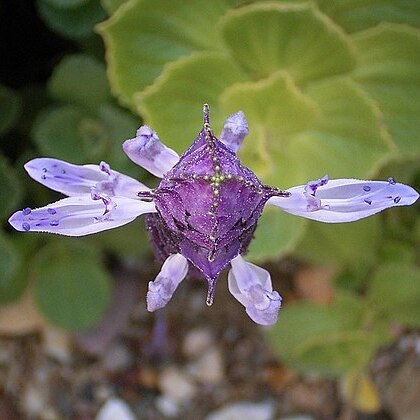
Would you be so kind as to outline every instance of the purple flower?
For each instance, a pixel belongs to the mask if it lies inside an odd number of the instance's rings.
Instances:
[[[212,305],[216,282],[222,270],[231,264],[228,279],[230,292],[245,308],[247,313],[257,324],[270,325],[276,322],[281,303],[281,296],[272,289],[270,274],[265,270],[243,259],[265,205],[277,206],[289,213],[311,219],[329,223],[350,222],[375,214],[389,207],[413,204],[420,197],[413,188],[396,182],[391,178],[386,181],[366,181],[351,179],[328,180],[328,176],[284,191],[261,183],[252,171],[241,164],[236,153],[249,130],[243,112],[238,112],[228,117],[218,140],[210,129],[208,105],[204,105],[204,127],[187,151],[180,157],[174,151],[162,144],[155,132],[147,126],[140,127],[135,138],[124,142],[123,149],[130,159],[162,179],[157,189],[150,189],[134,179],[114,171],[106,164],[77,166],[56,159],[42,158],[32,160],[24,166],[30,176],[47,187],[63,193],[69,197],[38,209],[26,208],[13,214],[8,221],[16,230],[27,232],[48,232],[71,236],[81,236],[120,226],[133,220],[141,214],[146,214],[146,222],[156,257],[164,264],[155,280],[150,282],[147,297],[147,309],[153,311],[166,305],[181,282],[188,274],[205,278],[208,283],[207,304]]]

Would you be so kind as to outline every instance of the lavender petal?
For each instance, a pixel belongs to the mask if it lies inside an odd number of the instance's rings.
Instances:
[[[291,196],[287,198],[279,197],[272,197],[267,201],[267,205],[278,206],[288,213],[314,220],[329,223],[352,222],[375,214],[390,207],[409,205],[413,204],[420,195],[411,187],[401,183],[385,181],[368,181],[352,179],[335,179],[317,187],[313,195],[308,195],[308,184],[291,188],[285,191],[291,192]],[[318,204],[314,207],[312,199],[318,200]]]
[[[246,308],[246,312],[254,322],[263,325],[272,325],[276,323],[281,305],[281,297],[275,290],[273,292],[270,274],[266,270],[251,263],[246,262],[240,255],[231,260],[232,268],[229,273],[228,278],[228,283],[229,289],[233,296]]]
[[[236,153],[239,149],[244,139],[248,134],[249,130],[247,121],[245,116],[242,111],[238,111],[228,117],[224,124],[223,128],[220,135],[220,141],[222,142],[233,151]]]
[[[156,211],[154,203],[140,201],[124,197],[114,197],[108,202],[101,197],[95,200],[87,195],[75,197],[69,197],[58,201],[47,206],[31,210],[29,214],[26,209],[22,211],[17,211],[9,218],[9,222],[16,230],[26,232],[43,232],[54,233],[69,236],[82,236],[121,226],[132,221],[139,215]]]
[[[26,163],[24,167],[30,176],[37,181],[51,189],[62,193],[69,196],[74,196],[84,194],[90,194],[91,187],[97,186],[112,195],[117,195],[135,198],[136,192],[149,189],[139,182],[132,178],[114,171],[111,172],[110,167],[102,162],[100,165],[76,165],[61,160],[49,158],[36,158]]]
[[[179,155],[174,151],[163,144],[155,132],[147,126],[141,126],[137,131],[135,139],[126,140],[123,144],[123,150],[132,161],[141,166],[154,175],[161,178],[179,161]]]
[[[148,285],[148,290],[146,298],[148,311],[152,312],[165,306],[172,297],[173,294],[181,282],[185,277],[188,271],[188,262],[186,258],[180,254],[171,254],[165,261],[162,266],[161,270],[154,281],[150,281]]]

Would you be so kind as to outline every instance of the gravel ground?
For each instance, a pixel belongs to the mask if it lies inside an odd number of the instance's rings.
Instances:
[[[74,335],[64,333],[44,324],[16,334],[9,333],[0,335],[0,419],[95,419],[99,420],[170,419],[247,420],[292,419],[299,420],[322,419],[396,419],[412,420],[420,418],[420,336],[415,332],[401,332],[400,337],[393,345],[381,351],[372,363],[371,370],[382,399],[383,411],[369,416],[356,412],[342,402],[335,381],[316,376],[299,376],[281,363],[268,346],[261,329],[249,320],[240,306],[228,293],[225,278],[220,279],[214,305],[209,309],[205,304],[205,284],[193,281],[184,281],[166,310],[156,315],[146,312],[144,300],[147,284],[138,278],[153,278],[156,266],[149,272],[140,273],[136,270],[114,269],[116,285],[114,300],[102,324],[92,330]],[[298,267],[290,261],[283,261],[281,268],[273,266],[268,268],[276,273],[272,278],[281,279],[276,287],[285,296],[293,300],[295,273]]]

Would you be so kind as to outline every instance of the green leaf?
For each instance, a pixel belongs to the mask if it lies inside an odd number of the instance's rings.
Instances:
[[[111,252],[118,255],[123,258],[135,258],[136,260],[144,258],[151,255],[152,250],[149,242],[144,220],[136,219],[136,220],[127,225],[111,230],[106,231],[90,236],[87,240],[104,250]]]
[[[140,91],[153,82],[156,77],[161,73],[165,64],[189,55],[195,51],[221,49],[215,26],[218,20],[225,12],[226,6],[223,0],[197,0],[193,2],[187,2],[183,0],[131,0],[117,10],[115,14],[107,21],[98,27],[106,45],[110,80],[113,91],[124,103],[132,103],[134,93]]]
[[[399,322],[405,326],[412,327],[420,327],[420,270],[417,266],[401,263],[390,263],[381,265],[373,277],[367,295],[368,302],[381,310],[388,320]]]
[[[216,133],[221,129],[226,116],[221,112],[219,104],[219,96],[226,88],[234,83],[244,79],[244,75],[232,61],[225,54],[207,52],[193,55],[187,58],[168,64],[160,77],[148,88],[143,93],[136,95],[136,102],[140,112],[144,117],[145,121],[158,133],[163,142],[180,152],[189,146],[202,128],[202,107],[204,103],[209,103],[211,110],[211,119],[212,127]]]
[[[0,219],[9,216],[12,211],[16,209],[21,197],[22,191],[21,185],[19,179],[16,174],[14,169],[8,162],[5,157],[0,154],[0,204],[1,202],[0,211]]]
[[[131,113],[114,105],[109,104],[105,104],[98,108],[99,117],[106,135],[107,146],[104,154],[101,159],[107,161],[111,166],[111,168],[119,171],[134,177],[138,177],[141,171],[139,167],[130,161],[121,148],[124,140],[134,137],[137,129],[140,125],[138,118],[134,117]]]
[[[290,152],[297,164],[301,167],[301,171],[306,174],[306,182],[310,179],[316,179],[326,174],[332,179],[337,178],[364,178],[371,175],[385,159],[389,157],[393,149],[393,145],[388,135],[384,129],[379,109],[355,83],[348,79],[334,79],[309,86],[304,92],[320,107],[321,115],[314,128],[293,137],[290,142]]]
[[[111,290],[109,277],[103,267],[97,253],[90,247],[85,246],[80,243],[64,240],[56,243],[52,242],[38,253],[33,262],[32,273],[35,280],[35,298],[40,309],[50,322],[59,327],[70,330],[81,330],[92,326],[99,321],[108,305]]]
[[[79,7],[85,3],[86,3],[90,0],[45,0],[45,2],[55,8],[66,9],[72,8]]]
[[[372,218],[351,223],[333,224],[326,224],[315,222],[310,222],[305,235],[303,239],[296,248],[296,254],[302,258],[317,263],[348,263],[361,265],[368,264],[374,259],[380,238],[380,222],[378,218]]]
[[[240,109],[244,111],[251,126],[255,124],[264,125],[271,127],[285,136],[287,136],[293,133],[303,131],[313,126],[319,115],[319,107],[312,99],[304,95],[300,89],[296,86],[293,80],[287,72],[279,71],[267,78],[256,82],[249,82],[237,83],[228,88],[222,95],[221,100],[229,113],[232,113]]]
[[[110,100],[110,93],[105,68],[103,64],[94,58],[87,55],[79,54],[67,55],[54,70],[48,85],[49,90],[51,95],[56,99],[73,104],[94,113],[101,104]]]
[[[340,376],[351,370],[365,367],[370,360],[378,346],[369,334],[356,330],[352,331],[338,332],[321,337],[314,337],[296,348],[296,353],[295,357],[299,360],[300,369],[307,371],[313,370],[321,374],[331,376]]]
[[[15,286],[19,287],[19,283],[14,283],[19,272],[20,266],[22,261],[19,253],[10,240],[0,231],[0,265],[1,269],[0,284],[0,302],[2,303],[10,301],[12,296],[16,295]]]
[[[348,32],[355,32],[373,27],[382,22],[402,23],[414,26],[420,28],[420,5],[418,1],[408,0],[387,1],[379,0],[317,0],[318,7]]]
[[[0,262],[0,267],[5,267],[6,276],[0,278],[0,303],[9,303],[19,299],[25,290],[30,279],[28,273],[31,259],[34,253],[40,249],[43,245],[42,240],[39,235],[22,235],[20,232],[13,235],[4,235],[2,240],[2,235],[0,232],[0,254],[4,254],[1,258],[8,258]],[[14,268],[9,272],[10,267]]]
[[[291,134],[312,128],[319,116],[319,107],[312,99],[302,93],[287,73],[280,71],[265,79],[255,82],[246,82],[234,84],[223,92],[220,99],[224,110],[224,116],[240,109],[245,112],[250,128],[250,133],[239,153],[245,164],[250,164],[252,168],[265,182],[279,185],[298,181],[300,177],[295,175],[295,169],[286,164],[290,159],[288,153],[288,144]]]
[[[307,226],[307,221],[302,218],[299,218],[283,213],[278,208],[267,207],[259,221],[255,236],[249,247],[249,253],[246,258],[253,261],[265,261],[271,259],[277,259],[284,255],[292,253],[294,251],[297,244],[303,235]]]
[[[389,24],[382,24],[377,27],[354,35],[353,39],[360,52],[360,63],[355,72],[356,79],[378,104],[383,114],[384,122],[398,147],[403,153],[412,154],[420,151],[420,143],[417,138],[420,130],[420,121],[418,117],[420,113],[420,74],[418,70],[420,66],[420,31],[403,25]]]
[[[308,4],[278,3],[269,2],[253,4],[230,10],[222,19],[219,26],[224,40],[233,57],[256,78],[265,77],[280,69],[286,69],[298,83],[302,83],[352,71],[355,65],[355,52],[350,38],[346,37],[345,33],[321,13]]]
[[[398,262],[406,264],[411,264],[415,263],[416,257],[416,251],[412,245],[408,241],[386,240],[382,245],[379,256],[381,261],[386,262]]]
[[[106,18],[106,13],[102,8],[98,0],[86,0],[77,7],[69,8],[60,8],[51,4],[51,0],[38,0],[37,3],[38,12],[47,25],[53,30],[59,34],[68,38],[77,40],[88,36],[92,34],[93,27],[99,22]]]
[[[35,141],[41,152],[45,155],[69,161],[75,163],[85,163],[86,159],[83,141],[78,130],[78,125],[84,115],[84,111],[72,106],[69,106],[51,110],[47,109],[40,113],[33,127],[33,136]]]
[[[6,133],[9,129],[13,127],[20,115],[21,111],[21,101],[20,97],[16,92],[11,89],[7,88],[6,86],[0,85],[0,135]]]
[[[359,260],[357,264],[347,264],[344,268],[340,270],[334,278],[334,285],[337,289],[357,292],[357,291],[361,290],[365,283],[365,282],[369,275],[374,261],[362,262]]]
[[[368,330],[363,328],[366,311],[361,299],[349,293],[339,294],[332,304],[325,306],[309,303],[288,304],[281,311],[279,322],[271,329],[267,331],[274,348],[278,352],[281,359],[289,365],[303,372],[316,372],[327,375],[341,375],[349,370],[362,367],[368,362],[376,348],[388,338],[380,332],[372,328]]]
[[[116,11],[120,6],[128,1],[129,0],[101,0],[102,7],[111,15],[116,12]]]

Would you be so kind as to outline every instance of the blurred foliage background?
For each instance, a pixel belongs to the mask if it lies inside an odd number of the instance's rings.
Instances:
[[[413,0],[347,0],[279,1],[203,0],[37,0],[34,6],[21,1],[0,4],[0,13],[13,21],[9,33],[2,24],[3,71],[0,89],[0,215],[3,224],[0,233],[0,301],[3,305],[18,299],[27,287],[32,287],[37,306],[53,325],[76,331],[95,324],[106,309],[113,287],[104,262],[110,255],[123,261],[150,261],[150,250],[141,220],[113,231],[78,240],[45,235],[24,235],[12,232],[6,220],[16,208],[41,206],[59,197],[28,178],[22,168],[25,161],[38,156],[56,157],[75,163],[97,163],[101,160],[151,186],[156,182],[143,170],[130,163],[121,150],[122,141],[132,136],[143,121],[153,127],[167,145],[182,153],[200,130],[202,103],[210,103],[213,128],[218,134],[227,115],[241,109],[248,118],[250,131],[239,156],[266,183],[285,188],[323,176],[385,179],[390,176],[420,189],[420,2]],[[248,258],[258,262],[277,261],[286,256],[314,266],[328,267],[333,274],[333,297],[325,304],[308,301],[286,302],[277,326],[267,333],[280,358],[298,370],[342,377],[350,390],[354,384],[369,381],[365,369],[376,349],[391,340],[390,327],[396,324],[406,328],[420,328],[420,213],[419,206],[393,209],[371,219],[346,225],[322,225],[285,214],[276,209],[265,210]],[[28,7],[34,7],[50,33],[35,25],[23,28]]]

